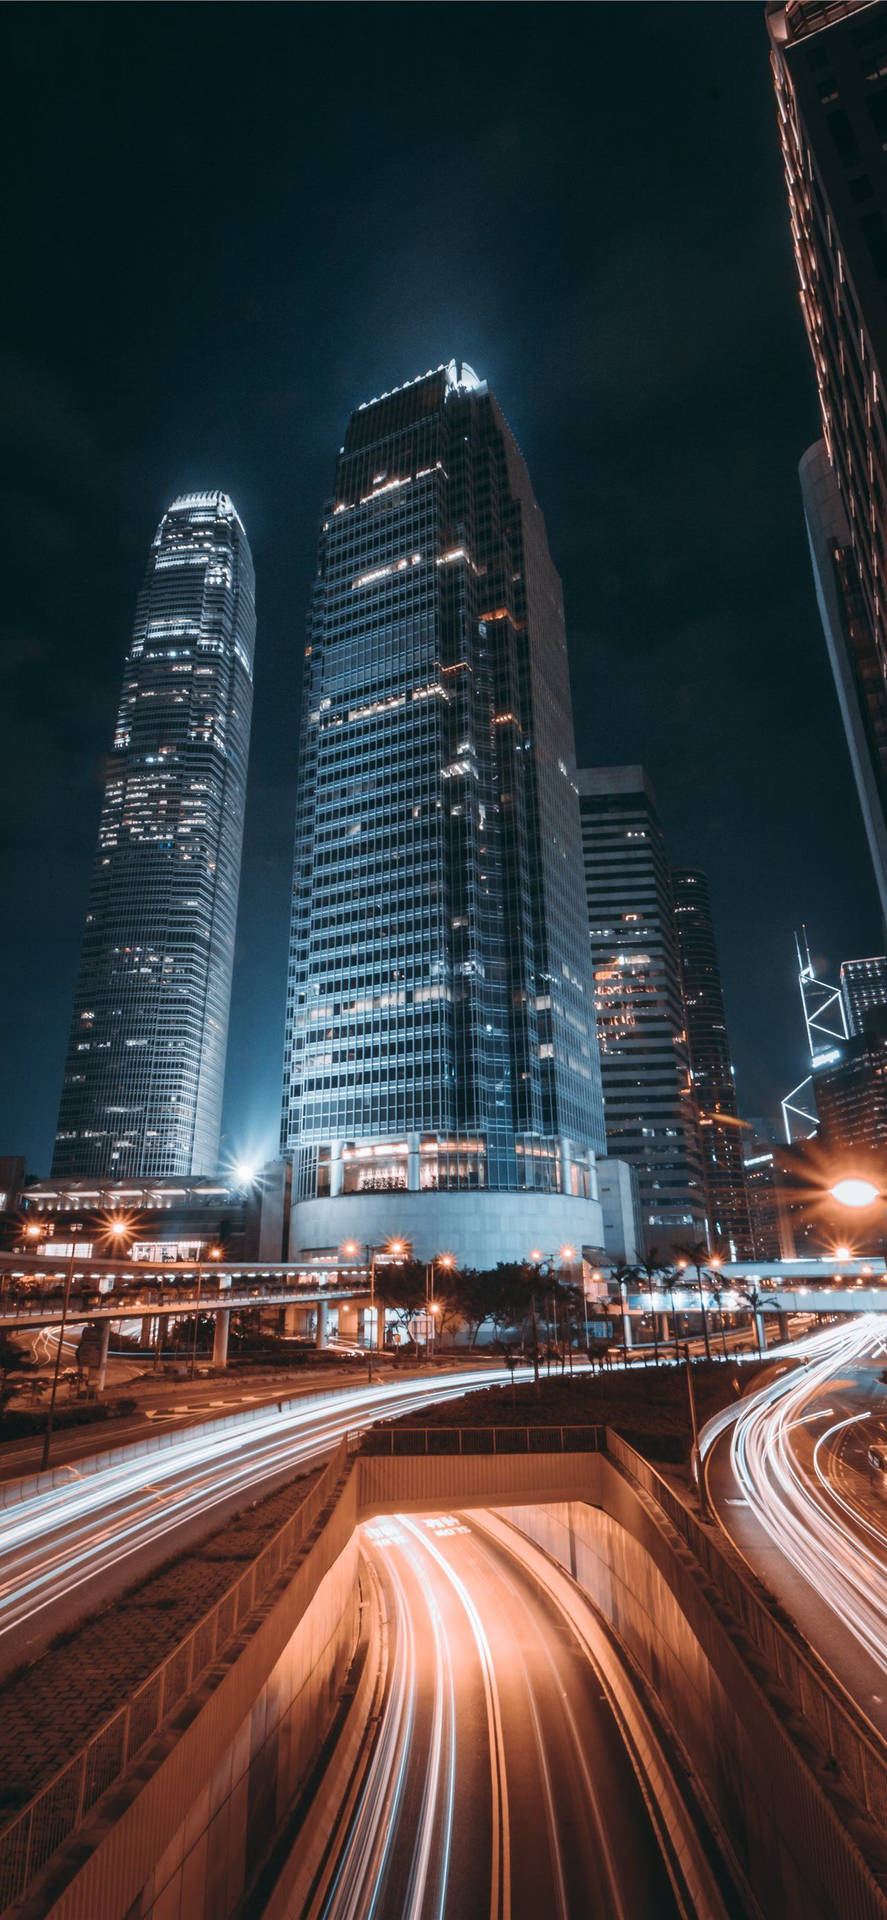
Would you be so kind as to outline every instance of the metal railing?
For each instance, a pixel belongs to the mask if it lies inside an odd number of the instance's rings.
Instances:
[[[303,1501],[248,1569],[78,1753],[37,1794],[0,1833],[0,1915],[23,1896],[59,1847],[76,1832],[99,1800],[144,1751],[176,1708],[195,1690],[307,1538],[347,1463],[347,1447],[343,1440]]]
[[[470,1427],[399,1427],[354,1429],[348,1436],[349,1451],[359,1450],[369,1455],[482,1455],[547,1454],[563,1452],[596,1452],[605,1448],[605,1430],[602,1426],[585,1425],[581,1426],[494,1426],[486,1428]]]
[[[608,1456],[663,1510],[765,1662],[769,1672],[782,1684],[796,1708],[813,1730],[844,1777],[851,1795],[882,1831],[887,1829],[887,1754],[855,1714],[849,1696],[843,1696],[837,1683],[831,1685],[822,1667],[800,1647],[742,1571],[730,1562],[715,1536],[707,1530],[670,1485],[641,1455],[609,1428],[605,1431]]]

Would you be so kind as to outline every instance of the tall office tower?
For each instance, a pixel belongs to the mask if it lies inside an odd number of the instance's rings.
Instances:
[[[817,598],[883,917],[887,925],[887,689],[864,604],[844,509],[824,441],[819,441],[804,454],[800,463],[801,489]]]
[[[887,919],[887,597],[887,302],[887,5],[884,0],[768,0],[767,17],[802,311],[815,367],[825,446],[809,450],[802,464],[802,483],[819,600],[884,915]]]
[[[819,1139],[830,1154],[837,1170],[856,1171],[857,1163],[863,1170],[867,1156],[875,1155],[880,1165],[876,1185],[882,1185],[881,1173],[887,1161],[887,1033],[870,1031],[846,1041],[833,1051],[837,1055],[814,1072],[817,1107],[821,1123]],[[844,1156],[844,1166],[840,1168],[836,1156]],[[852,1156],[849,1167],[845,1156]]]
[[[524,462],[494,398],[468,367],[453,362],[357,409],[350,418],[322,531],[305,666],[281,1147],[293,1160],[292,1253],[406,1237],[423,1259],[445,1250],[474,1268],[568,1245],[601,1247],[594,1155],[604,1139],[585,918],[569,682],[560,587]]]
[[[641,766],[580,769],[578,776],[588,915],[593,963],[608,1153],[637,1167],[646,1246],[664,1250],[701,1239],[708,1231],[702,1156],[692,1089],[670,869],[653,790]]]
[[[54,1176],[178,1176],[216,1172],[217,1165],[242,844],[251,713],[255,612],[253,562],[242,524],[227,494],[193,493],[174,500],[157,528],[137,608],[104,794],[52,1169]]]
[[[752,1251],[749,1214],[743,1166],[743,1125],[739,1118],[709,890],[705,875],[695,870],[672,870],[672,881],[676,928],[682,977],[688,1046],[703,1158],[709,1224],[713,1240],[739,1257]]]
[[[883,1033],[887,1024],[887,955],[843,962],[840,972],[840,988],[844,1006],[848,1034],[853,1037],[862,1036],[869,1028]]]

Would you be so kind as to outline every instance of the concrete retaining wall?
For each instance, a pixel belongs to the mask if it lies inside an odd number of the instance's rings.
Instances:
[[[224,1920],[235,1911],[253,1874],[269,1848],[330,1725],[357,1638],[358,1616],[356,1479],[348,1474],[289,1582],[252,1633],[248,1631],[185,1718],[189,1723],[167,1734],[167,1753],[149,1752],[141,1769],[121,1784],[116,1804],[101,1803],[96,1821],[79,1834],[75,1859],[61,1860],[49,1886],[39,1887],[20,1911],[23,1920],[167,1920]]]
[[[642,1499],[606,1461],[599,1461],[601,1509],[579,1502],[508,1509],[507,1518],[572,1574],[609,1624],[661,1702],[764,1914],[871,1917],[887,1914],[887,1903],[853,1838],[853,1815],[842,1817],[795,1743],[813,1729],[790,1728],[772,1697],[756,1681],[734,1640],[700,1586],[695,1566],[676,1540],[670,1542]]]

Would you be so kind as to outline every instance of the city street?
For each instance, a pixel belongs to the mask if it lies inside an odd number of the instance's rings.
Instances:
[[[357,1805],[324,1892],[310,1911],[313,1920],[367,1920],[371,1914],[440,1920],[536,1920],[539,1915],[664,1920],[678,1910],[645,1801],[599,1678],[555,1606],[513,1555],[477,1531],[464,1514],[382,1519],[363,1527],[363,1546],[383,1591],[391,1637],[387,1691],[374,1747]]]

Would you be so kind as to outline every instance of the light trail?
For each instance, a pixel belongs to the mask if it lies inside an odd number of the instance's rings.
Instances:
[[[0,1512],[0,1671],[27,1653],[95,1599],[107,1599],[109,1580],[118,1591],[138,1559],[138,1571],[211,1528],[216,1514],[259,1498],[269,1485],[323,1460],[350,1429],[387,1415],[407,1413],[511,1378],[506,1368],[492,1368],[479,1375],[476,1370],[453,1370],[423,1381],[391,1382],[342,1391],[279,1411],[276,1405],[261,1407],[219,1430],[185,1430],[161,1450],[141,1454],[136,1446],[121,1462],[80,1478],[74,1465],[68,1482],[33,1496]],[[518,1377],[532,1377],[528,1367]]]
[[[595,1668],[561,1611],[513,1554],[470,1525],[471,1516],[396,1516],[364,1525],[361,1545],[388,1607],[387,1682],[375,1743],[328,1881],[306,1911],[309,1920],[508,1920],[551,1913],[553,1920],[621,1920],[645,1913],[669,1920],[678,1910],[644,1799]]]
[[[832,1405],[816,1405],[817,1396],[830,1399],[840,1373],[871,1354],[882,1337],[875,1315],[868,1315],[837,1333],[833,1329],[808,1345],[813,1357],[803,1371],[790,1373],[750,1397],[737,1411],[730,1444],[731,1466],[751,1512],[768,1539],[815,1590],[883,1673],[887,1674],[887,1533],[841,1492],[829,1470],[827,1449],[835,1434],[855,1423],[860,1415],[834,1421],[815,1439],[808,1463],[798,1450],[799,1436],[810,1438],[810,1428],[819,1420],[832,1419]]]

